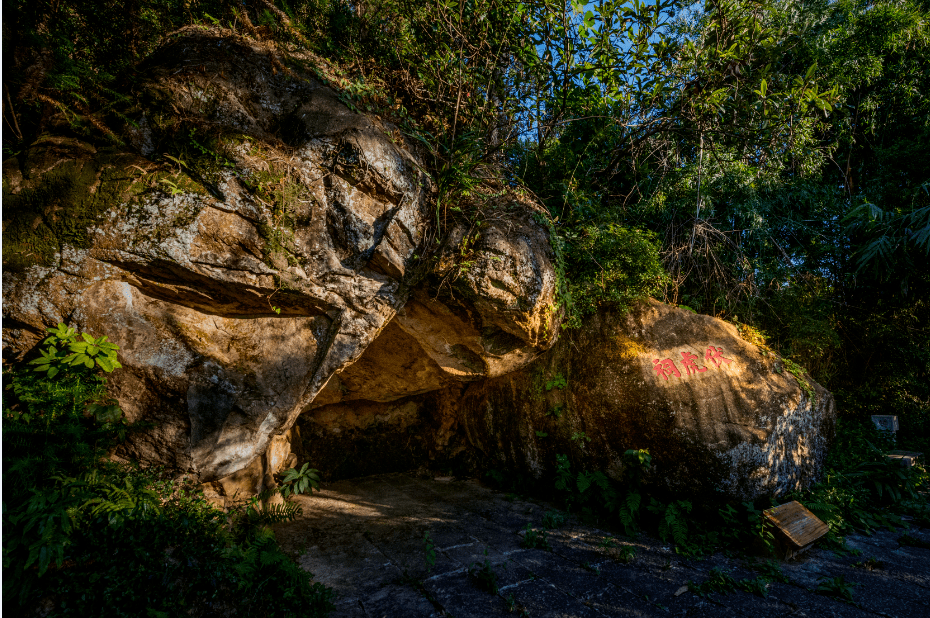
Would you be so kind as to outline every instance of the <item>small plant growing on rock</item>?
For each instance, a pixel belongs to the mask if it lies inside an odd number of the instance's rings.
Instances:
[[[754,579],[744,579],[738,580],[718,568],[713,568],[710,573],[708,579],[699,584],[688,581],[688,590],[699,596],[705,597],[712,593],[728,594],[737,590],[741,590],[764,597],[768,597],[768,585],[771,581],[765,577],[758,577]]]
[[[434,541],[431,537],[429,531],[426,531],[423,536],[424,552],[424,559],[427,565],[427,571],[430,572],[435,565],[437,556],[436,551],[436,546]]]
[[[547,536],[544,531],[536,531],[532,529],[530,524],[527,523],[521,543],[521,547],[528,549],[542,549],[547,551],[551,551]]]
[[[552,390],[553,388],[561,390],[567,386],[567,379],[563,375],[559,374],[550,379],[546,381],[545,388],[547,392]]]
[[[165,184],[170,195],[173,196],[180,194],[184,192],[184,190],[178,187],[176,183],[168,179],[162,179],[157,182]]]
[[[309,463],[305,463],[299,470],[293,468],[285,470],[282,475],[280,486],[280,493],[285,499],[292,495],[298,494],[302,494],[306,492],[311,493],[314,489],[319,490],[320,477],[319,476],[319,470],[309,468]]]
[[[834,578],[822,577],[816,591],[820,594],[838,599],[849,604],[855,605],[852,594],[853,589],[857,584],[853,582],[847,582],[842,575]]]
[[[866,560],[860,561],[852,564],[853,567],[858,568],[862,568],[869,571],[884,569],[884,562],[878,559],[871,557]]]
[[[482,564],[474,563],[470,566],[468,571],[469,577],[479,588],[493,594],[497,594],[499,589],[498,586],[498,576],[490,562],[490,560],[486,557]],[[487,550],[485,550],[485,554],[487,557]]]
[[[547,511],[543,517],[543,525],[545,528],[550,530],[560,528],[565,524],[566,520],[565,514],[557,511]]]
[[[620,562],[627,563],[631,562],[635,557],[636,551],[635,547],[628,545],[623,545],[613,550],[614,558]]]
[[[523,606],[517,602],[512,593],[506,600],[507,604],[508,612],[512,613],[516,613],[522,617],[528,617],[529,613],[527,609]]]
[[[788,583],[789,581],[787,577],[783,572],[779,564],[772,560],[767,560],[751,565],[750,568],[762,577],[771,581],[775,581],[783,583]]]
[[[715,568],[711,570],[708,578],[699,584],[697,584],[689,580],[687,584],[688,590],[699,596],[704,597],[712,593],[718,593],[727,594],[737,589],[737,580],[728,574],[723,572],[720,568]]]
[[[585,441],[587,442],[591,442],[591,438],[587,436],[585,432],[582,431],[578,432],[577,431],[572,433],[571,439],[572,441],[579,442],[583,445]]]

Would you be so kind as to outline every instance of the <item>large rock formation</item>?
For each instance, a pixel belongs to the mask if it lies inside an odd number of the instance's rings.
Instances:
[[[835,423],[834,397],[805,374],[770,351],[743,340],[732,324],[649,300],[623,316],[606,309],[588,319],[579,331],[564,335],[550,351],[526,369],[470,386],[461,398],[459,415],[471,443],[497,466],[520,470],[538,478],[553,473],[556,454],[569,454],[577,469],[603,470],[618,479],[623,473],[623,453],[628,449],[649,449],[654,459],[653,481],[681,495],[721,493],[739,500],[781,493],[808,485],[819,473]]]
[[[124,368],[111,376],[110,387],[130,421],[151,420],[155,428],[134,435],[121,454],[197,473],[203,481],[226,480],[225,491],[253,492],[292,457],[301,440],[290,428],[303,411],[349,398],[388,401],[462,380],[495,375],[518,367],[548,347],[559,321],[545,309],[554,301],[554,277],[545,229],[531,217],[533,206],[515,195],[500,201],[498,222],[470,230],[474,268],[466,273],[452,263],[454,287],[468,296],[447,306],[421,294],[402,319],[383,334],[428,342],[440,365],[422,368],[428,357],[409,358],[407,370],[431,376],[403,383],[357,385],[359,374],[390,377],[376,365],[394,366],[399,359],[369,357],[354,373],[336,374],[353,364],[405,304],[412,284],[432,266],[423,265],[433,185],[413,147],[395,125],[355,112],[310,73],[311,58],[295,54],[285,58],[265,45],[222,31],[190,28],[173,37],[141,67],[129,148],[99,148],[75,138],[47,137],[4,165],[4,351],[21,358],[33,349],[48,327],[61,321],[118,343]],[[452,341],[437,332],[436,314],[457,316]],[[463,239],[446,238],[447,253],[463,249]],[[516,227],[520,234],[506,237],[502,230]]]
[[[272,481],[269,475],[301,457],[334,476],[346,476],[413,467],[424,460],[449,462],[467,452],[480,453],[485,464],[511,466],[539,477],[551,473],[556,454],[570,454],[577,466],[619,474],[625,449],[650,448],[656,464],[655,478],[676,491],[719,490],[738,498],[785,491],[811,481],[822,461],[833,418],[832,397],[808,378],[791,376],[780,358],[741,340],[732,325],[650,301],[626,317],[604,311],[552,347],[560,327],[553,253],[538,205],[511,188],[486,186],[470,216],[448,221],[442,238],[433,225],[433,184],[411,142],[393,124],[354,111],[314,76],[311,56],[281,52],[226,31],[191,28],[176,34],[141,67],[125,147],[97,147],[73,137],[46,137],[3,165],[4,354],[22,358],[32,352],[48,327],[61,321],[118,343],[123,369],[112,375],[109,386],[130,420],[152,423],[123,446],[123,455],[197,474],[222,494],[253,494]]]
[[[94,333],[109,335],[120,347],[124,370],[113,375],[112,390],[131,420],[155,420],[159,426],[131,443],[128,454],[193,470],[207,481],[236,472],[264,453],[271,437],[290,427],[332,375],[357,359],[406,299],[408,277],[422,235],[431,183],[412,152],[393,144],[386,127],[348,109],[332,91],[311,79],[272,73],[274,58],[242,41],[193,31],[162,48],[148,63],[143,96],[162,97],[159,108],[143,110],[135,138],[143,155],[156,155],[172,124],[184,120],[192,158],[201,133],[225,148],[207,155],[220,163],[211,175],[176,151],[177,169],[165,172],[142,155],[100,151],[80,142],[49,138],[33,147],[19,170],[11,160],[9,176],[23,179],[6,189],[5,257],[12,256],[3,280],[7,344],[25,352],[48,325],[62,320]],[[77,236],[62,233],[79,211]]]

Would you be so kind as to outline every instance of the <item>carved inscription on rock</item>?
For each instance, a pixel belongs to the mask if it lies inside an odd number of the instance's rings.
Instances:
[[[702,365],[697,364],[701,356],[685,351],[680,352],[682,358],[678,360],[685,372],[680,371],[676,362],[671,358],[653,360],[653,368],[656,372],[657,380],[662,377],[666,382],[673,378],[679,378],[683,379],[700,373],[707,372],[709,368],[721,369],[725,366],[733,363],[733,359],[726,358],[722,347],[711,345],[706,348]]]

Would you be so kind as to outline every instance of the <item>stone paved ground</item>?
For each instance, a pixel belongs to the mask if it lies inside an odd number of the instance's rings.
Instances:
[[[770,583],[767,598],[741,591],[704,597],[681,589],[690,582],[702,583],[715,567],[738,579],[756,577],[741,559],[716,555],[701,561],[685,560],[658,540],[645,537],[606,547],[607,533],[571,520],[547,536],[551,551],[520,547],[526,524],[539,531],[548,507],[486,488],[477,482],[392,474],[332,483],[311,497],[297,497],[305,512],[299,520],[275,527],[280,544],[320,581],[339,592],[334,618],[507,617],[579,617],[748,616],[758,618],[783,616],[916,618],[930,615],[930,550],[897,544],[902,531],[850,537],[847,544],[862,554],[841,556],[817,547],[782,568],[790,583]],[[814,592],[821,580],[841,577],[853,585],[854,606]],[[487,566],[482,572],[496,576],[497,595],[481,587],[481,579],[468,575],[473,565]],[[428,569],[424,535],[428,532],[436,547],[434,564]],[[930,530],[912,529],[909,535],[930,543]],[[872,569],[855,565],[875,558]],[[625,563],[629,547],[636,553]]]

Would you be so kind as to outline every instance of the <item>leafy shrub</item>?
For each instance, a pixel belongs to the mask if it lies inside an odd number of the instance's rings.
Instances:
[[[565,325],[569,327],[579,327],[582,317],[591,313],[602,304],[611,303],[625,311],[635,300],[657,293],[666,283],[667,275],[661,263],[656,237],[653,233],[610,223],[602,226],[590,224],[560,232],[566,272],[571,274],[568,279],[569,305],[569,314]]]
[[[76,476],[83,470],[94,465],[96,459],[125,435],[126,427],[120,411],[106,394],[105,379],[95,370],[99,360],[90,368],[83,362],[75,365],[64,361],[67,355],[58,348],[62,340],[54,335],[46,340],[46,347],[34,371],[28,371],[23,366],[13,367],[4,373],[5,390],[10,394],[4,400],[3,446],[5,493],[20,498],[56,475]]]
[[[50,335],[43,342],[46,348],[40,351],[40,357],[30,362],[36,366],[35,371],[44,372],[50,380],[64,367],[76,367],[82,365],[87,369],[98,367],[108,373],[122,367],[117,358],[118,346],[107,341],[107,336],[95,338],[87,333],[81,333],[79,342],[77,331],[59,322],[58,327],[48,328]]]
[[[930,481],[930,477],[921,465],[903,469],[897,462],[886,459],[884,455],[893,445],[887,436],[882,436],[871,422],[858,422],[842,418],[838,421],[836,441],[827,461],[824,479],[806,491],[789,494],[786,498],[799,500],[820,518],[830,525],[830,537],[834,540],[857,529],[866,532],[882,527],[892,528],[902,523],[899,515],[911,515],[921,520],[930,514],[930,509],[924,500],[919,499],[919,493]]]
[[[694,559],[719,550],[741,553],[749,551],[771,556],[774,551],[774,535],[763,514],[765,508],[797,499],[831,527],[824,544],[841,550],[843,535],[856,531],[868,532],[880,527],[892,528],[903,524],[902,515],[907,515],[920,525],[930,521],[930,506],[921,494],[930,483],[930,476],[921,465],[905,468],[884,456],[894,445],[888,437],[880,434],[871,423],[859,423],[840,418],[833,449],[828,456],[822,481],[805,490],[777,497],[763,497],[755,502],[721,503],[710,496],[706,501],[692,503],[659,492],[644,482],[652,461],[648,450],[630,450],[624,453],[625,468],[621,479],[615,480],[598,470],[573,471],[569,455],[556,455],[556,467],[549,486],[538,488],[544,497],[561,501],[567,510],[588,518],[606,519],[621,524],[629,537],[644,529],[675,544],[675,552]],[[769,581],[780,580],[783,576],[763,567],[760,573]],[[642,518],[642,510],[645,505],[657,517]],[[762,594],[756,583],[741,588]]]
[[[312,489],[319,489],[319,470],[309,468],[309,463],[305,463],[300,470],[290,469],[283,471],[282,478],[280,484],[280,493],[285,498],[294,494],[301,494],[308,491],[312,493]]]

